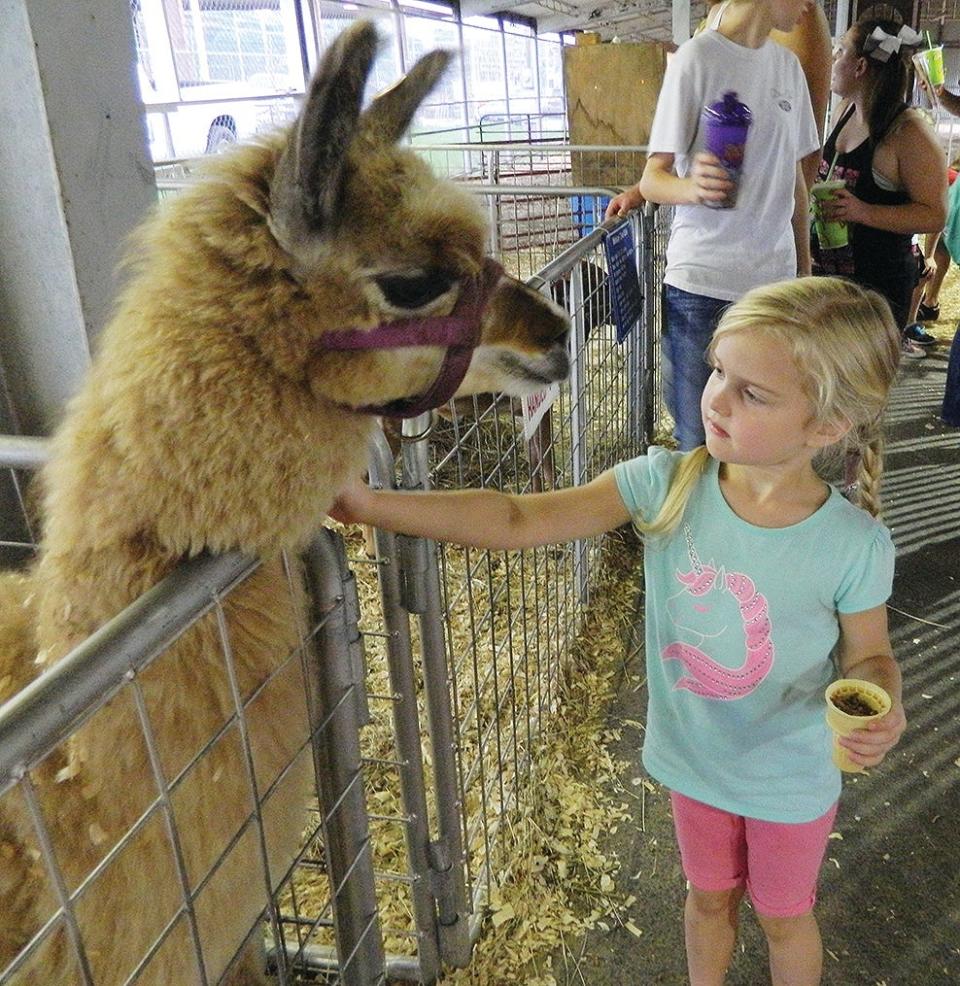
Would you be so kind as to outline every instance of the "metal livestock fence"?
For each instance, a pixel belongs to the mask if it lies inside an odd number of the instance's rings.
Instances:
[[[431,983],[448,967],[468,966],[492,890],[504,873],[503,834],[512,812],[524,803],[539,741],[550,732],[563,666],[583,620],[602,561],[602,539],[519,552],[478,551],[375,532],[372,544],[350,529],[320,531],[302,559],[283,558],[282,570],[292,601],[305,572],[310,615],[297,644],[253,691],[240,688],[226,615],[232,594],[263,567],[259,561],[232,555],[188,560],[74,651],[0,706],[0,822],[18,819],[19,840],[0,845],[0,851],[27,853],[47,888],[48,914],[0,974],[0,984],[34,982],[32,971],[52,947],[69,954],[78,984],[149,983],[152,965],[171,948],[184,952],[198,984],[226,981],[232,958],[216,966],[205,950],[211,923],[229,916],[210,913],[205,898],[234,855],[245,852],[252,903],[228,918],[249,923],[249,936],[260,943],[281,985],[317,980],[359,986],[392,980]],[[392,445],[381,435],[371,453],[370,483],[405,488],[479,486],[519,492],[577,485],[644,448],[655,427],[659,398],[655,340],[660,320],[658,216],[631,216],[644,292],[644,314],[620,343],[602,243],[622,221],[612,221],[581,237],[530,281],[564,303],[572,314],[572,377],[537,408],[493,395],[454,402],[439,416],[407,421]],[[150,762],[151,795],[136,819],[85,874],[61,857],[53,830],[62,822],[38,781],[77,730],[92,727],[118,703],[126,703]],[[145,699],[144,676],[159,674],[175,640],[204,626],[233,698],[230,714],[174,773],[167,769],[156,743],[156,711]],[[106,958],[87,940],[115,865],[136,851],[145,831],[160,827],[180,899],[149,942],[117,941]],[[239,746],[245,806],[222,853],[199,869],[184,857],[183,842],[191,821],[177,813],[181,792],[204,776],[204,762],[229,735]],[[258,699],[281,679],[303,696],[303,722],[284,745],[283,759],[265,784],[252,740]],[[45,459],[43,442],[10,436],[0,441],[0,466],[7,468],[25,515],[21,534],[4,542],[14,557],[29,552],[32,534],[23,477]],[[298,853],[280,865],[272,848],[277,804],[286,804],[293,776],[307,767],[313,779]]]

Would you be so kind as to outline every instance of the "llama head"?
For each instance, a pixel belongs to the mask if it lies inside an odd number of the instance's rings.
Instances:
[[[68,414],[51,467],[47,471],[46,529],[52,542],[68,546],[117,538],[117,526],[136,544],[159,542],[171,556],[202,547],[261,551],[303,542],[349,476],[363,471],[373,408],[430,396],[451,352],[460,349],[461,394],[501,391],[521,395],[567,374],[568,319],[548,298],[492,269],[484,251],[486,227],[474,196],[433,175],[421,157],[397,141],[448,62],[445,53],[427,54],[404,79],[361,111],[363,91],[376,50],[377,36],[371,24],[357,23],[332,44],[311,83],[300,117],[291,128],[205,161],[202,178],[169,200],[142,226],[129,264],[131,275],[111,321],[102,333],[90,375]],[[338,349],[323,342],[334,336],[379,333],[405,319],[411,320],[399,349]],[[461,322],[463,298],[477,300],[476,338],[463,347],[430,340],[437,321]]]
[[[418,107],[446,69],[450,55],[438,50],[423,57],[404,78],[361,111],[362,94],[378,44],[373,25],[361,22],[352,26],[331,46],[313,78],[301,114],[275,153],[264,196],[259,202],[285,278],[279,290],[289,292],[291,331],[280,338],[271,329],[257,345],[285,371],[307,376],[315,392],[340,404],[360,408],[422,394],[436,380],[447,351],[443,345],[425,345],[414,323],[392,348],[331,350],[330,337],[347,329],[362,334],[399,320],[434,319],[459,313],[465,298],[483,284],[475,310],[475,346],[457,395],[496,390],[521,395],[567,375],[567,319],[561,311],[537,292],[489,268],[484,251],[486,224],[473,196],[434,175],[419,156],[398,143]]]

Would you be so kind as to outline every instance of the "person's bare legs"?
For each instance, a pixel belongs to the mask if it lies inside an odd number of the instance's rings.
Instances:
[[[923,286],[921,299],[926,306],[933,308],[939,304],[939,294],[942,284],[950,265],[951,260],[950,255],[943,242],[942,237],[937,234],[928,234],[928,240],[931,235],[937,235],[937,242],[933,252],[933,257],[936,263],[936,269],[931,279]],[[929,242],[926,249],[929,256]]]
[[[923,300],[925,295],[925,287],[929,282],[929,278],[919,280],[911,296],[911,301],[907,316],[905,325],[908,326],[917,321],[919,306]]]
[[[918,321],[918,310],[921,303],[934,304],[929,299],[938,295],[940,285],[946,269],[941,273],[926,260],[924,269],[920,276],[911,296],[911,302],[905,325],[909,326]],[[927,234],[924,243],[924,257],[933,259],[939,265],[939,257],[935,252],[940,246],[942,241],[939,234]],[[936,281],[936,291],[932,286]],[[949,254],[946,261],[949,263]]]
[[[822,943],[817,923],[811,911],[798,917],[780,918],[757,915],[768,942],[770,971],[773,986],[818,986],[821,981],[823,958]]]
[[[726,891],[713,892],[703,891],[691,886],[685,902],[684,919],[687,963],[691,986],[722,986],[733,954],[737,933],[739,905],[745,889],[739,887]]]

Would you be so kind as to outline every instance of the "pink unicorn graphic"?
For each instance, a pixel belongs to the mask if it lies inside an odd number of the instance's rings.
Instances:
[[[668,609],[677,627],[698,638],[697,644],[674,642],[661,651],[662,661],[679,660],[687,673],[675,683],[675,689],[685,689],[707,698],[732,701],[750,694],[764,679],[772,667],[774,655],[767,601],[748,576],[701,563],[697,555],[689,527],[683,525],[693,571],[675,574],[684,589],[668,601]],[[710,638],[720,638],[735,626],[742,626],[747,651],[740,667],[730,668],[716,662],[701,647]]]

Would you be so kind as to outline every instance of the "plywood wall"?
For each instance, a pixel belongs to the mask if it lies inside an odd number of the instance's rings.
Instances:
[[[607,43],[563,48],[564,75],[571,143],[575,145],[642,145],[647,143],[666,64],[666,48],[658,43]],[[577,153],[574,163],[574,184],[626,187],[639,180],[645,158],[641,153]]]

